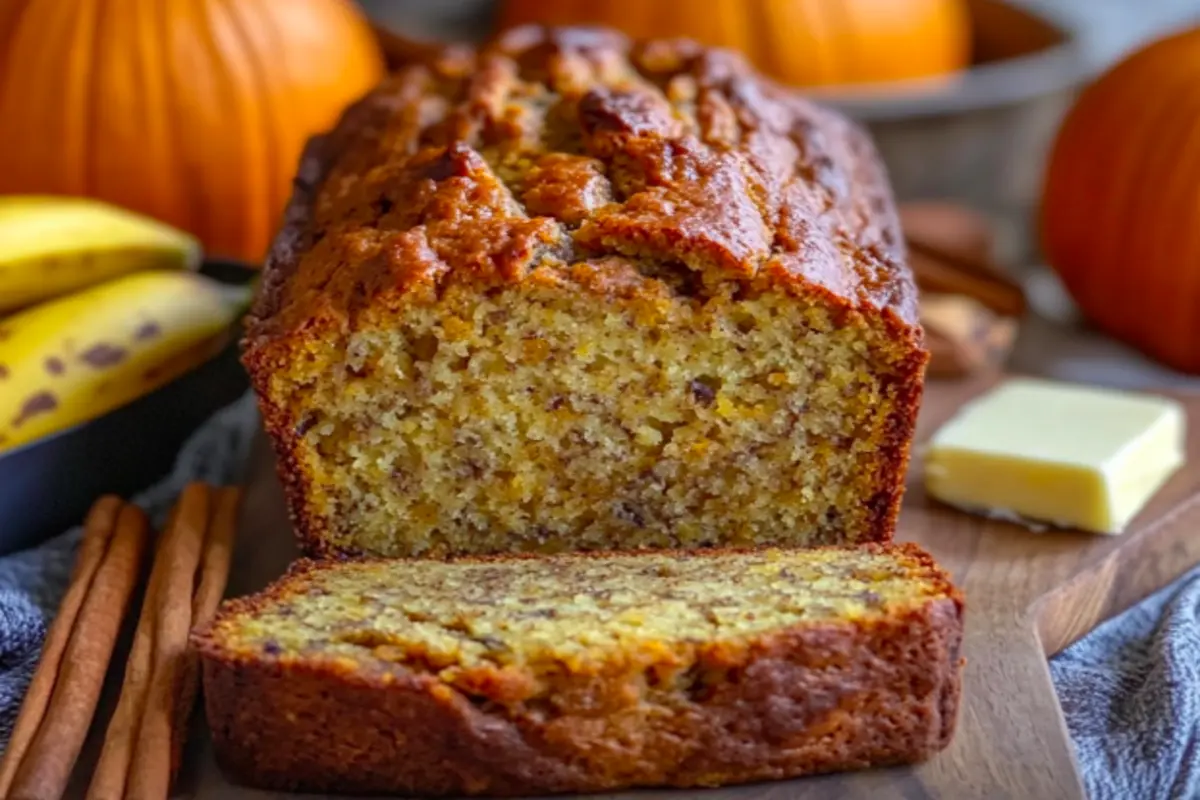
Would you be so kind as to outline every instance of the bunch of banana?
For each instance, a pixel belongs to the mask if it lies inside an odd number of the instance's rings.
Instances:
[[[94,201],[73,198],[0,197],[0,315],[13,308],[22,309],[0,320],[0,453],[108,412],[155,389],[212,357],[226,342],[233,322],[247,305],[251,288],[222,284],[187,269],[199,262],[200,248],[194,239],[167,226]]]
[[[200,262],[201,247],[193,237],[148,218],[87,198],[15,195],[0,197],[0,314],[124,275],[149,269],[178,269],[194,267]]]

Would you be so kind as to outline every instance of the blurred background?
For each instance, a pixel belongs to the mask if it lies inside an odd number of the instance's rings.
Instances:
[[[1077,32],[1088,60],[1094,66],[1101,65],[1117,57],[1130,48],[1164,30],[1200,16],[1200,10],[1194,0],[1013,0],[1013,4],[1057,21],[1067,29]],[[358,0],[368,14],[388,24],[410,30],[416,35],[434,38],[478,37],[494,22],[496,0]]]

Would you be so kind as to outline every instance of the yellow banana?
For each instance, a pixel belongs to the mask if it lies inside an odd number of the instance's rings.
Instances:
[[[227,340],[233,322],[245,308],[252,288],[232,287],[188,271],[151,271],[132,274],[37,306],[0,321],[0,453],[33,440],[103,414],[148,393],[211,357]]]
[[[201,245],[192,237],[165,224],[92,199],[33,195],[0,196],[0,314],[124,275],[149,269],[176,269],[193,267],[200,261]]]

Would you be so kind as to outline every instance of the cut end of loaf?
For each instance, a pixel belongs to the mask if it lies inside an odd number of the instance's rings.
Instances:
[[[260,788],[346,793],[524,796],[656,786],[712,786],[922,760],[947,745],[954,727],[961,683],[962,598],[928,556],[912,545],[813,550],[685,551],[300,564],[265,593],[228,604],[216,622],[194,638],[203,659],[206,705],[217,755],[228,775]]]
[[[945,574],[921,552],[903,546],[895,548],[731,551],[669,551],[650,554],[570,554],[547,557],[509,557],[439,561],[367,561],[324,568],[304,563],[259,598],[233,603],[205,636],[211,647],[243,657],[349,659],[362,665],[399,666],[452,683],[474,678],[461,670],[518,668],[536,673],[593,672],[626,667],[629,660],[674,661],[683,670],[701,641],[708,650],[739,650],[748,638],[782,633],[795,626],[858,625],[906,613],[931,601],[957,597]]]
[[[361,326],[344,341],[313,341],[296,369],[272,375],[267,394],[279,408],[277,438],[293,440],[291,458],[299,477],[291,488],[300,524],[318,550],[398,556],[589,549],[821,544],[888,539],[900,497],[896,475],[903,474],[921,364],[908,341],[891,339],[885,325],[780,292],[730,284],[708,297],[689,295],[680,275],[649,276],[583,264],[536,274],[518,289],[451,288],[435,306],[410,305],[400,314]]]

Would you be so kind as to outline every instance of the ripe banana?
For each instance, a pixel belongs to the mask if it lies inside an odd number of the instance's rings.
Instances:
[[[40,305],[0,320],[0,453],[33,440],[103,414],[148,393],[210,358],[227,342],[232,323],[245,308],[252,290],[249,286],[232,287],[188,271],[151,271],[132,274]]]
[[[177,269],[194,267],[199,261],[202,249],[195,238],[164,224],[92,199],[33,195],[0,196],[0,314],[112,279],[117,276],[150,269]]]

